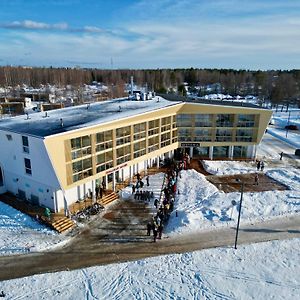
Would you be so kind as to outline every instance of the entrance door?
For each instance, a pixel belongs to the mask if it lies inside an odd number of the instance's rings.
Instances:
[[[113,173],[112,173],[108,175],[107,176],[107,180],[108,184],[107,189],[108,189],[112,190],[113,188]]]

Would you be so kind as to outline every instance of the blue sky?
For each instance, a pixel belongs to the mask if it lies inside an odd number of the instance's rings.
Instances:
[[[73,66],[107,68],[179,68],[186,67],[209,68],[261,69],[300,69],[300,1],[292,0],[105,0],[0,0],[0,65],[57,66]]]

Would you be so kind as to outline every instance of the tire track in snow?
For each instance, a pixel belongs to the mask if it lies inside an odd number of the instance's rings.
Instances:
[[[83,282],[85,286],[86,290],[86,298],[87,300],[94,299],[98,299],[94,294],[93,290],[92,283],[91,279],[87,273],[86,269],[81,269],[81,272],[83,276]]]
[[[212,268],[201,268],[202,272],[208,274],[215,276],[219,276],[225,278],[231,279],[235,279],[257,283],[265,282],[266,284],[270,284],[286,288],[300,289],[300,285],[296,285],[287,283],[283,283],[278,281],[274,281],[273,279],[268,279],[264,277],[259,277],[243,272],[239,272],[237,271],[235,272],[231,270],[226,270],[218,268]]]

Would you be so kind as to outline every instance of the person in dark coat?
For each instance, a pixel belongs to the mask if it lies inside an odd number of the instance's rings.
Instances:
[[[104,188],[100,187],[99,192],[100,198],[104,197],[103,196],[103,189]]]
[[[147,186],[149,186],[149,176],[146,177]]]
[[[104,179],[103,178],[102,185],[103,191],[107,190],[106,189],[106,183]]]
[[[161,221],[160,224],[158,227],[158,239],[161,239],[162,236],[163,226]]]
[[[97,184],[95,190],[96,199],[98,199],[99,193],[99,187]]]
[[[136,190],[134,183],[132,186],[132,194],[136,193],[135,192],[135,188]]]
[[[260,169],[261,163],[259,160],[257,163],[257,171],[261,170]]]
[[[259,185],[259,179],[258,174],[255,174],[254,182],[255,180],[255,185]]]
[[[154,201],[154,205],[156,208],[157,210],[158,204],[158,199],[155,199]]]
[[[147,225],[147,235],[150,236],[151,234],[152,226],[151,222],[148,222]]]
[[[135,195],[136,196],[136,200],[140,200],[140,192],[138,190]]]

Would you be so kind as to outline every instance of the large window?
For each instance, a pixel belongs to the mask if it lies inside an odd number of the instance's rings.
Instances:
[[[171,144],[171,139],[170,141],[171,136],[170,132],[166,132],[166,133],[161,134],[161,147],[164,147]]]
[[[240,114],[242,115],[238,115],[238,122],[237,127],[254,127],[255,125],[255,115],[249,114],[250,115],[246,114]]]
[[[91,158],[88,158],[72,163],[73,175],[73,182],[80,180],[93,175],[92,168],[92,162]]]
[[[122,145],[130,142],[131,130],[131,126],[127,126],[125,127],[124,127],[116,129],[116,144],[118,145]]]
[[[247,156],[247,147],[245,146],[234,146],[233,155],[234,158],[246,158]]]
[[[31,175],[32,175],[31,164],[31,163],[30,159],[26,158],[24,158],[25,169],[25,173]]]
[[[182,142],[187,141],[192,141],[193,129],[185,128],[179,128],[178,131],[178,140]]]
[[[246,129],[237,129],[236,136],[236,141],[243,142],[252,142],[253,140],[253,131],[252,129],[248,129],[244,128]]]
[[[77,149],[87,147],[91,145],[91,141],[90,136],[87,135],[87,136],[78,137],[78,138],[71,139],[71,148],[73,149]]]
[[[110,131],[106,131],[99,133],[96,134],[96,152],[98,152],[109,149],[113,147],[113,145],[112,138],[113,140],[112,130],[108,130]]]
[[[202,129],[199,128],[194,130],[194,136],[193,140],[196,142],[205,141],[212,141],[212,133],[211,129],[202,128]]]
[[[208,158],[209,156],[209,147],[194,147],[193,152],[194,150],[193,155],[196,156]]]
[[[22,136],[22,142],[23,148],[23,152],[28,153],[29,153],[29,144],[28,137],[26,136]]]
[[[146,141],[145,140],[138,142],[134,143],[134,158],[136,158],[146,154]]]
[[[177,115],[176,120],[177,126],[180,127],[192,127],[193,125],[193,115],[189,114],[179,114],[181,115]]]
[[[229,147],[227,146],[214,146],[213,149],[213,157],[216,158],[224,158],[228,157],[229,151]]]
[[[161,121],[161,130],[162,132],[166,131],[170,131],[171,127],[171,117],[164,117],[166,118],[162,118]]]
[[[232,130],[228,129],[222,129],[218,128],[216,131],[216,142],[232,141]]]
[[[195,117],[195,127],[212,127],[212,122],[213,118],[211,117],[214,115],[208,114],[196,114]]]
[[[217,114],[216,117],[216,127],[233,127],[234,119],[234,115],[232,114]]]
[[[87,136],[78,137],[78,138],[71,139],[72,156],[72,160],[85,156],[86,156],[91,154],[91,140],[90,136],[87,135]]]
[[[129,145],[127,145],[116,149],[117,161],[117,165],[124,163],[128,161],[130,161],[131,157],[131,146]]]
[[[96,158],[96,164],[97,164],[96,168],[96,172],[98,173],[106,170],[113,167],[113,151],[111,150],[109,151],[108,151],[98,154]]]
[[[174,143],[178,141],[178,130],[176,129],[174,129],[172,133],[172,143]]]
[[[159,132],[159,119],[154,120],[150,121],[149,122],[149,127],[148,134],[149,136],[158,134]]]
[[[159,138],[158,136],[154,136],[154,137],[149,138],[148,145],[148,152],[151,152],[159,149]]]
[[[145,138],[146,136],[146,122],[143,122],[145,123],[135,124],[133,128],[134,128],[134,139],[135,141],[141,139]]]

